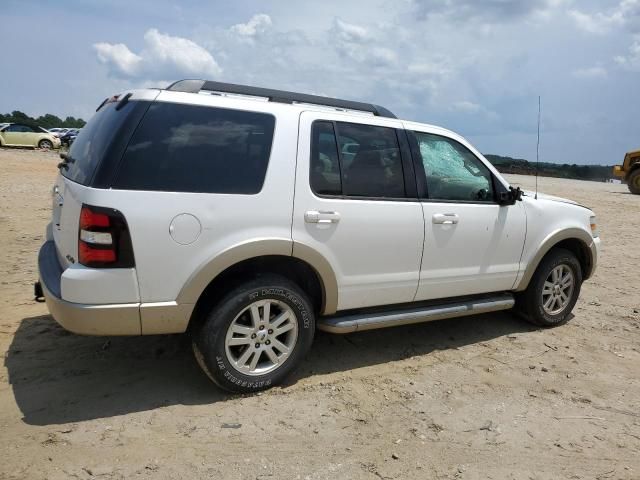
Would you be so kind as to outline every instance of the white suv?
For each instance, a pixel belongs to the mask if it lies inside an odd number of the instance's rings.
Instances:
[[[595,272],[599,243],[593,211],[567,200],[522,192],[511,187],[479,152],[461,137],[443,128],[399,120],[388,110],[371,104],[207,81],[185,79],[163,90],[136,90],[104,100],[59,166],[61,172],[53,188],[53,214],[39,257],[40,282],[36,283],[36,296],[43,295],[54,318],[69,331],[93,335],[141,335],[190,332],[197,360],[211,379],[223,388],[244,393],[276,385],[299,364],[311,345],[316,329],[344,333],[513,308],[539,326],[554,326],[566,321],[578,298],[581,283]]]

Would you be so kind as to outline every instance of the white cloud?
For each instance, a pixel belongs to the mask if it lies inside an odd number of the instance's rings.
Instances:
[[[247,23],[241,23],[233,25],[230,29],[230,31],[245,39],[251,41],[257,36],[266,32],[272,25],[272,21],[270,16],[266,14],[257,14],[252,16]]]
[[[373,66],[384,66],[392,64],[397,61],[397,56],[396,52],[386,46],[376,45],[376,39],[373,33],[366,28],[362,26],[345,22],[338,18],[336,18],[329,32],[329,37],[340,55],[356,62],[363,63]]]
[[[467,113],[476,113],[482,110],[482,108],[479,104],[468,101],[463,101],[454,102],[452,105],[453,110],[459,111]]]
[[[242,22],[213,22],[198,26],[182,40],[206,53],[200,68],[206,70],[210,58],[224,67],[224,74],[187,74],[194,60],[183,52],[192,50],[172,37],[155,31],[148,32],[141,48],[132,49],[133,40],[115,39],[124,45],[95,48],[102,61],[110,64],[110,72],[136,86],[189,77],[213,77],[228,82],[331,96],[382,104],[400,117],[443,125],[475,139],[482,138],[484,151],[499,151],[491,145],[512,140],[513,150],[503,149],[504,153],[518,152],[535,129],[535,106],[538,96],[555,98],[553,118],[564,128],[576,118],[576,110],[586,118],[595,115],[588,111],[592,104],[576,101],[586,95],[614,102],[613,96],[627,87],[599,92],[603,79],[620,82],[624,68],[634,68],[633,52],[612,50],[622,36],[629,36],[629,28],[619,28],[608,37],[586,36],[575,42],[576,30],[566,12],[569,7],[589,11],[583,2],[564,0],[515,0],[423,0],[432,7],[428,15],[420,16],[416,11],[417,1],[388,2],[385,9],[366,9],[366,0],[357,0],[336,11],[341,0],[326,0],[331,8],[301,7],[300,12],[268,4],[269,14],[245,10]],[[616,69],[614,60],[605,61],[600,55],[610,51],[623,54]],[[596,158],[596,154],[582,151],[586,158]]]
[[[118,77],[154,80],[165,78],[191,77],[214,78],[219,76],[222,70],[211,54],[205,49],[191,40],[162,33],[155,29],[149,29],[144,36],[145,47],[139,54],[133,53],[125,44],[111,44],[103,42],[94,44],[98,60],[109,68],[110,73]]]
[[[121,43],[117,44],[101,43],[95,43],[94,47],[97,53],[98,58],[100,62],[114,67],[125,75],[131,76],[135,76],[139,70],[142,58],[129,50],[127,46]]]
[[[640,0],[622,0],[618,5],[606,12],[599,11],[591,13],[587,13],[575,9],[569,10],[568,14],[575,22],[578,27],[587,32],[595,34],[604,34],[610,32],[612,29],[627,26],[631,27],[633,30],[640,29]]]
[[[468,100],[464,100],[453,102],[450,107],[450,110],[465,116],[480,115],[486,120],[491,122],[495,122],[499,120],[500,116],[497,112],[490,110],[479,104]]]
[[[336,18],[334,21],[333,32],[340,41],[350,43],[362,43],[368,40],[370,36],[366,28],[358,25],[348,23]]]
[[[605,78],[609,75],[606,69],[600,66],[591,67],[578,69],[577,69],[572,72],[573,76],[580,78]]]
[[[626,69],[634,71],[640,71],[640,35],[637,35],[634,41],[630,47],[627,55],[623,55],[617,56],[614,59],[616,63]]]
[[[448,75],[451,71],[451,67],[443,62],[434,62],[425,62],[409,64],[407,68],[409,72],[421,75],[438,76],[443,76]]]

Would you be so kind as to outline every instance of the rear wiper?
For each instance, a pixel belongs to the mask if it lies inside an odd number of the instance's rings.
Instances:
[[[121,109],[128,103],[129,99],[132,95],[132,93],[127,93],[118,103],[115,108],[116,112],[117,111]]]
[[[97,112],[108,102],[109,98],[108,96],[96,109],[96,113]]]

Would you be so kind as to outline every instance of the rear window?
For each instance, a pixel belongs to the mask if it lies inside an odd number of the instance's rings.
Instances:
[[[118,174],[113,187],[121,189],[213,193],[256,194],[262,189],[269,160],[276,119],[270,114],[161,102],[152,104],[132,137],[124,154]]]
[[[67,162],[68,168],[61,170],[63,175],[73,181],[85,185],[89,185],[96,170],[107,154],[119,129],[132,109],[135,102],[131,102],[119,111],[115,109],[117,104],[113,102],[103,106],[89,121],[77,137],[70,148],[69,155],[72,160]]]

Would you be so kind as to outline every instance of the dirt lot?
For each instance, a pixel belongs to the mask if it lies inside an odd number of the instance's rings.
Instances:
[[[57,158],[53,153],[0,150],[0,242],[2,246],[0,300],[0,349],[5,359],[0,374],[0,478],[238,478],[279,479],[359,478],[640,479],[640,197],[627,194],[626,186],[540,178],[540,191],[573,198],[597,210],[604,247],[596,276],[585,284],[572,322],[554,330],[536,330],[507,312],[343,336],[319,334],[309,357],[287,385],[253,396],[229,396],[216,389],[198,369],[185,337],[92,338],[68,334],[52,320],[43,304],[33,302],[31,284],[36,278],[36,254],[49,216],[50,188],[55,175]],[[533,178],[513,176],[512,180],[530,188]]]

